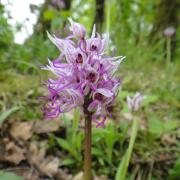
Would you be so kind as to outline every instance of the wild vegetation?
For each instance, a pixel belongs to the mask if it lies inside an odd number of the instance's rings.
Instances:
[[[0,122],[0,179],[34,179],[82,179],[84,133],[83,128],[83,120],[80,112],[76,109],[72,113],[64,114],[55,120],[49,121],[43,119],[41,96],[46,94],[44,86],[44,82],[50,74],[41,70],[41,66],[47,63],[47,58],[53,59],[58,56],[58,51],[46,36],[46,30],[59,36],[63,36],[64,27],[68,25],[66,18],[70,17],[86,26],[90,35],[93,24],[96,23],[99,32],[110,32],[110,43],[109,54],[125,55],[126,59],[121,64],[118,73],[122,80],[122,85],[115,104],[111,109],[112,117],[108,119],[105,128],[97,128],[93,125],[92,136],[92,172],[95,179],[117,179],[118,168],[126,154],[132,134],[132,125],[134,117],[139,120],[139,126],[126,176],[126,180],[180,180],[180,70],[180,55],[179,46],[180,30],[177,22],[180,18],[176,8],[179,1],[172,1],[171,11],[167,11],[167,19],[161,15],[157,18],[158,13],[163,14],[169,5],[169,0],[160,1],[132,0],[96,0],[68,1],[48,1],[39,9],[33,6],[34,11],[39,11],[39,17],[34,29],[34,33],[25,41],[23,45],[15,44],[13,40],[13,31],[8,22],[8,16],[4,6],[0,4]],[[139,111],[132,115],[126,101],[127,96],[133,96],[138,90],[145,98]],[[168,37],[163,34],[164,30],[171,26],[175,28],[176,33]]]

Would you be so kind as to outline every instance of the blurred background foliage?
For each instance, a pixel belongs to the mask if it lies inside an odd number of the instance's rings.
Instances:
[[[180,4],[179,0],[87,0],[45,0],[44,4],[40,7],[33,5],[30,6],[32,13],[39,12],[37,23],[34,26],[34,32],[22,45],[14,43],[14,30],[8,23],[8,14],[5,10],[4,6],[0,3],[0,108],[3,113],[15,106],[21,106],[22,110],[17,111],[13,119],[26,121],[43,119],[40,110],[40,103],[37,99],[43,92],[41,84],[48,74],[40,71],[40,66],[47,64],[47,58],[54,59],[58,56],[58,51],[50,42],[47,37],[46,31],[61,37],[65,35],[64,30],[68,24],[67,18],[71,16],[75,20],[84,24],[87,28],[88,34],[90,34],[93,24],[97,24],[97,28],[99,33],[110,32],[110,49],[109,54],[114,53],[118,55],[125,55],[126,59],[122,64],[119,72],[123,81],[123,85],[118,97],[118,101],[112,111],[115,123],[111,123],[104,129],[93,129],[93,170],[95,174],[106,174],[110,179],[115,177],[117,167],[127,147],[127,143],[129,138],[129,112],[125,100],[126,96],[138,91],[147,96],[146,100],[143,105],[143,109],[138,116],[141,120],[141,126],[135,146],[135,152],[131,161],[131,165],[129,169],[128,179],[155,180],[155,179],[162,180],[163,179],[176,180],[180,179],[180,162],[178,158],[180,155],[180,135],[179,131],[180,109],[180,42],[180,28],[178,22],[180,22],[180,11],[178,11]],[[76,114],[74,119],[63,116],[64,123],[68,128],[72,121],[75,123],[73,127],[66,129],[66,138],[57,137],[53,134],[49,134],[49,149],[60,147],[65,152],[66,157],[62,162],[61,166],[72,168],[74,173],[83,166],[81,157],[83,136],[82,131],[78,131]],[[163,34],[164,30],[172,25],[176,32],[170,38],[170,52],[167,48],[168,37]],[[167,62],[168,53],[170,53],[170,63]],[[165,159],[168,153],[170,159]]]

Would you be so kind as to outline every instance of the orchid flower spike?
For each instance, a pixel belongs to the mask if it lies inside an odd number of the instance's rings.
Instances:
[[[132,98],[128,96],[127,99],[127,104],[129,109],[134,112],[139,110],[140,107],[142,102],[145,97],[143,96],[138,92],[136,92],[136,93]]]
[[[91,38],[85,37],[86,33],[86,30],[84,26],[80,24],[75,22],[69,17],[70,25],[70,29],[73,33],[67,37],[63,38],[52,36],[48,33],[49,39],[56,45],[60,52],[60,55],[54,61],[48,60],[49,64],[41,69],[51,71],[55,75],[55,79],[49,79],[46,84],[47,84],[48,95],[45,97],[46,103],[43,109],[44,114],[46,118],[55,118],[63,113],[68,112],[77,107],[83,110],[86,106],[88,112],[92,114],[92,121],[95,122],[97,127],[104,126],[105,121],[108,114],[108,108],[113,104],[118,92],[118,89],[121,84],[121,82],[119,78],[115,76],[115,72],[116,72],[121,62],[124,57],[120,56],[116,57],[109,57],[105,52],[106,47],[108,44],[108,38],[107,36],[103,38],[96,32],[96,27],[94,26]]]

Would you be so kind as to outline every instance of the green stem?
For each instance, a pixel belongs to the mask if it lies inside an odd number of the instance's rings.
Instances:
[[[138,128],[138,123],[139,125],[138,119],[135,118],[133,121],[132,130],[131,136],[128,148],[118,168],[118,170],[116,176],[116,180],[124,180],[126,176],[127,171],[129,164],[133,148],[137,134]]]
[[[106,33],[109,33],[110,31],[110,16],[111,6],[110,6],[111,4],[110,0],[106,0],[105,2],[106,6]],[[107,51],[108,55],[109,54],[109,50],[110,51],[108,46]]]
[[[106,0],[106,32],[109,32],[110,30],[110,1],[108,0]]]
[[[171,37],[167,37],[167,55],[166,53],[167,59],[167,66],[168,68],[171,62]]]
[[[167,60],[166,65],[166,72],[168,76],[167,83],[166,84],[168,89],[169,87],[170,89],[173,75],[173,65],[171,63],[171,37],[167,37],[167,41],[166,54],[166,62]]]
[[[84,149],[85,147],[84,154],[84,180],[91,180],[91,137],[92,131],[91,120],[91,116],[86,116],[85,123],[85,144],[83,145],[85,145]]]

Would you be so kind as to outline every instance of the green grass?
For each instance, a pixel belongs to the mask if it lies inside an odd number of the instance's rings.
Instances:
[[[180,109],[180,71],[180,63],[177,61],[178,57],[175,58],[175,62],[167,69],[163,59],[163,54],[157,55],[154,51],[153,47],[147,47],[148,54],[142,49],[133,46],[128,50],[124,48],[127,58],[123,61],[119,70],[119,74],[122,78],[122,87],[119,93],[118,99],[120,106],[117,112],[119,115],[118,123],[110,123],[105,129],[101,128],[93,128],[93,174],[104,174],[113,179],[117,171],[119,164],[123,162],[123,158],[127,150],[131,132],[129,120],[126,117],[129,113],[126,103],[126,95],[133,95],[137,90],[147,97],[138,115],[140,126],[133,148],[132,156],[128,158],[129,162],[126,166],[128,166],[126,179],[134,180],[137,177],[142,180],[153,179],[160,180],[169,174],[170,179],[178,174],[177,169],[179,166],[175,165],[177,157],[180,156],[178,138],[180,135],[178,129],[180,126],[178,121],[180,116],[179,107]],[[3,114],[16,107],[22,107],[18,110],[7,116],[15,120],[21,120],[25,121],[42,119],[41,106],[41,101],[37,98],[46,94],[45,89],[42,85],[43,80],[47,80],[48,74],[40,70],[31,72],[31,66],[22,66],[21,68],[25,67],[25,71],[17,66],[13,69],[14,62],[12,66],[9,63],[9,68],[3,68],[1,65],[0,80],[0,109]],[[63,127],[66,131],[65,138],[61,139],[54,134],[49,135],[49,143],[51,149],[59,148],[65,156],[60,166],[73,169],[73,173],[77,173],[82,167],[83,131],[77,127],[77,116],[76,111],[74,119],[67,116]],[[172,163],[161,165],[159,158],[159,154],[164,154],[172,156]],[[174,139],[175,145],[164,144],[162,138],[165,133]],[[70,122],[74,122],[72,128]],[[73,152],[71,147],[75,147]],[[52,139],[54,139],[52,144]]]

